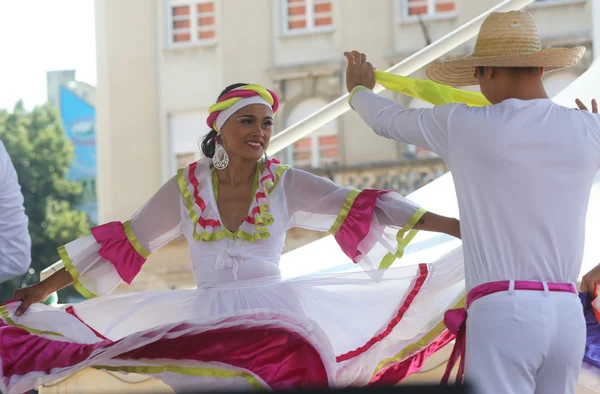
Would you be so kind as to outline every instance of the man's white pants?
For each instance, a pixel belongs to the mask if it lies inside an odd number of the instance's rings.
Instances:
[[[581,301],[575,293],[515,290],[488,295],[477,300],[469,306],[466,329],[465,380],[473,385],[476,393],[487,394],[574,394],[585,350],[586,328]]]

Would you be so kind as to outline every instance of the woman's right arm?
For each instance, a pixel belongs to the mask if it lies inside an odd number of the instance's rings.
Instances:
[[[342,187],[327,179],[293,168],[286,172],[283,179],[289,218],[288,227],[300,227],[317,231],[328,231],[333,235],[344,253],[353,261],[360,264],[365,270],[374,270],[380,268],[387,268],[403,255],[405,248],[414,237],[418,230],[438,232],[460,237],[459,220],[428,212],[417,204],[394,192],[370,189],[359,191],[349,187]]]
[[[430,231],[435,232],[444,233],[460,239],[461,238],[460,225],[460,221],[455,218],[443,216],[430,212],[426,212],[415,225],[414,228],[418,230]]]
[[[98,295],[109,295],[122,281],[130,284],[141,269],[149,255],[181,234],[180,191],[176,177],[173,177],[140,209],[127,222],[111,222],[91,229],[92,235],[75,240],[59,248],[59,254],[62,260],[64,267],[43,281],[28,288],[18,289],[15,293],[14,299],[23,301],[17,311],[17,316],[21,315],[31,304],[42,301],[51,293],[73,284],[78,291],[87,298],[92,298]]]

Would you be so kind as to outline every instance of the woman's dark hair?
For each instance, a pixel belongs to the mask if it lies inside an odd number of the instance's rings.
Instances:
[[[215,153],[217,132],[215,130],[211,130],[204,138],[201,144],[201,149],[204,155],[209,158],[213,158]],[[229,86],[224,89],[220,94],[218,98],[219,99],[224,95],[229,92],[233,90],[242,86],[249,85],[246,83],[237,83]]]

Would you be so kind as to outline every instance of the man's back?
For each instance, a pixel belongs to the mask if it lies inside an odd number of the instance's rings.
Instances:
[[[354,94],[352,103],[363,119],[376,133],[389,138],[423,147],[443,157],[453,175],[459,204],[467,290],[484,283],[501,280],[532,280],[554,282],[577,282],[583,254],[586,213],[593,179],[600,166],[600,115],[562,107],[547,99],[527,100],[509,99],[499,104],[483,107],[471,107],[456,104],[437,106],[432,109],[409,109],[370,91],[361,90]]]
[[[523,101],[511,99],[496,105],[480,108],[457,106],[449,116],[446,161],[454,177],[461,215],[461,228],[465,257],[467,289],[487,282],[512,279],[557,282],[575,282],[579,274],[583,253],[586,212],[592,183],[600,164],[600,116],[562,107],[547,99]]]
[[[365,89],[355,90],[350,103],[369,126],[379,135],[422,147],[438,154],[448,165],[453,175],[459,204],[465,268],[466,289],[473,300],[468,307],[468,320],[461,314],[450,315],[459,326],[458,334],[467,339],[455,351],[463,352],[465,373],[481,392],[574,394],[586,340],[585,321],[575,287],[568,284],[576,281],[580,272],[584,243],[585,221],[592,181],[600,165],[600,116],[555,105],[548,99],[524,101],[510,99],[496,105],[474,108],[456,104],[437,106],[431,109],[409,109]],[[538,285],[539,291],[520,291]],[[445,374],[450,374],[452,367],[450,363]],[[490,282],[507,281],[494,286]],[[551,286],[542,282],[558,282]]]

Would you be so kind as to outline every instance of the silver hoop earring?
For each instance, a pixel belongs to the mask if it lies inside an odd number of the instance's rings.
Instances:
[[[264,163],[266,164],[268,160],[268,157],[266,152],[264,152]]]
[[[216,169],[221,170],[225,169],[228,165],[229,161],[229,158],[227,153],[221,144],[218,144],[215,152],[213,158],[213,165]]]

